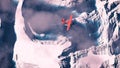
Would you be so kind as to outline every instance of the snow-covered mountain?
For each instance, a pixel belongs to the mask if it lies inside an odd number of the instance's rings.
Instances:
[[[88,32],[89,37],[94,38],[96,45],[94,46],[92,46],[87,49],[82,50],[78,50],[74,52],[70,51],[72,42],[66,37],[61,35],[57,36],[57,39],[53,40],[30,40],[26,34],[25,37],[20,35],[18,31],[22,31],[19,29],[22,27],[18,27],[17,24],[15,24],[16,35],[18,32],[18,39],[16,42],[14,49],[14,56],[13,58],[16,63],[16,67],[19,68],[25,68],[29,67],[36,68],[50,68],[48,67],[57,68],[120,68],[120,1],[118,0],[96,0],[95,3],[96,8],[90,12],[84,12],[80,13],[76,10],[72,11],[73,14],[77,16],[72,20],[83,26]],[[69,7],[69,8],[74,6],[79,3],[80,4],[84,2],[86,2],[83,0],[44,0],[50,4],[60,6]],[[17,23],[20,25],[18,18],[20,18],[16,16],[16,22]],[[69,53],[65,55],[62,54],[65,53]],[[90,2],[90,0],[86,0],[87,3],[87,1]],[[23,31],[23,35],[25,34]]]
[[[71,68],[119,68],[119,62],[120,58],[118,58],[119,56],[120,50],[119,52],[120,44],[120,37],[119,39],[120,33],[120,10],[119,5],[120,7],[120,1],[118,0],[101,0],[103,1],[99,0],[96,0],[96,9],[91,12],[92,13],[87,13],[85,12],[80,14],[79,17],[76,18],[77,21],[85,26],[89,29],[90,27],[86,25],[89,24],[94,24],[91,26],[95,27],[96,31],[95,31],[91,33],[90,32],[90,36],[92,36],[92,37],[96,36],[97,42],[97,44],[98,46],[91,47],[88,49],[77,51],[74,53],[70,53],[70,55],[66,57],[70,57],[70,62]]]

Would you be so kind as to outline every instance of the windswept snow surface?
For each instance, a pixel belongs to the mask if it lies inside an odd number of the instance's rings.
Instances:
[[[18,63],[17,66],[19,68],[19,63],[22,63],[23,65],[21,66],[20,64],[20,68],[25,68],[27,67],[24,67],[24,63],[27,63],[36,65],[40,68],[50,68],[48,67],[56,68],[60,68],[59,64],[60,60],[58,58],[59,54],[60,56],[61,54],[62,53],[64,49],[69,48],[67,47],[71,46],[71,42],[64,37],[60,37],[62,38],[55,41],[34,41],[24,40],[22,39],[21,41],[17,41],[14,48],[14,58],[13,58],[16,63]]]

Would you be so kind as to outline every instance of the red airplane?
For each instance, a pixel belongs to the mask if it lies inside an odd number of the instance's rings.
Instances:
[[[66,20],[63,18],[62,18],[61,22],[63,23],[61,24],[66,24],[67,25],[67,29],[65,30],[69,31],[72,23],[72,16],[71,14],[69,20],[64,21]]]

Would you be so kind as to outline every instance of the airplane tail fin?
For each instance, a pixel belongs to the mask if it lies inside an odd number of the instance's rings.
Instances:
[[[65,19],[63,17],[61,21],[63,25],[64,23],[65,25]]]

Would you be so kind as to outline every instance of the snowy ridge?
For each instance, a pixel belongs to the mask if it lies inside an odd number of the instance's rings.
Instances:
[[[48,1],[50,0],[45,0],[47,3],[58,6],[59,6],[72,7],[74,5],[72,4],[76,4],[74,2],[75,0],[52,0]],[[77,2],[78,1],[76,1],[76,2]]]
[[[70,53],[69,57],[72,58],[69,60],[71,60],[70,62],[71,68],[109,68],[107,67],[112,68],[119,68],[120,64],[119,66],[119,56],[120,55],[116,55],[116,51],[117,53],[118,54],[120,51],[118,49],[120,48],[118,43],[117,45],[112,44],[117,42],[115,41],[119,41],[120,32],[119,27],[120,29],[120,18],[119,20],[120,14],[120,8],[118,8],[120,5],[120,1],[118,0],[111,0],[113,1],[106,0],[100,1],[102,0],[96,0],[96,8],[98,8],[90,13],[88,13],[84,12],[79,15],[79,17],[75,18],[76,21],[82,24],[87,28],[90,28],[86,26],[90,21],[90,23],[94,23],[93,25],[97,27],[96,29],[98,29],[92,33],[91,33],[88,35],[95,37],[93,36],[97,36],[97,45],[99,46],[95,46],[91,47],[88,49],[77,51],[73,53]],[[115,49],[114,46],[117,46]],[[95,61],[93,62],[92,62],[90,61]],[[96,62],[97,63],[93,63],[95,62]]]
[[[70,55],[69,55],[71,58],[71,62],[70,62],[72,66],[73,64],[72,68],[76,68],[77,65],[78,66],[80,65],[78,64],[80,63],[76,64],[78,61],[76,60],[80,60],[86,57],[89,57],[90,56],[89,52],[92,52],[90,53],[98,57],[100,57],[100,55],[102,59],[107,60],[107,57],[112,57],[111,51],[112,52],[111,50],[113,49],[109,49],[112,47],[105,45],[101,46],[94,47],[96,46],[94,46],[88,49],[83,50],[75,52],[76,53],[70,53]],[[107,56],[106,58],[104,57]],[[92,59],[94,58],[90,58]],[[102,62],[104,62],[103,60]],[[82,66],[81,64],[80,66]],[[100,58],[98,58],[98,59],[99,59]],[[110,60],[111,60],[111,59],[110,58]],[[84,59],[84,61],[85,61],[85,60]],[[91,60],[91,61],[92,61],[93,60]],[[89,62],[89,64],[90,64],[90,63]],[[112,64],[113,64],[113,63],[112,62]],[[80,67],[77,67],[78,68]]]
[[[120,11],[119,10],[118,6],[120,6],[119,4],[112,8],[112,5],[117,2],[119,2],[117,0],[113,1],[102,1],[104,2],[97,0],[99,1],[95,1],[98,2],[96,6],[97,6],[97,9],[99,13],[101,19],[101,23],[102,22],[100,27],[99,30],[102,31],[101,38],[100,36],[99,41],[103,41],[102,42],[104,41],[104,43],[108,43],[109,41],[109,33],[108,32],[111,27],[109,27],[111,23],[113,23],[117,26],[115,28],[111,28],[114,29],[113,35],[110,40],[110,42],[113,38],[115,41],[119,38],[118,33],[119,33],[119,29],[118,26],[119,28],[118,23],[119,23],[117,18],[115,17],[119,17],[116,15],[119,14]],[[103,4],[103,6],[101,9],[101,4]],[[111,8],[109,10],[109,6],[110,4]],[[100,3],[100,7],[99,5]]]
[[[46,45],[50,45],[48,46],[52,45],[56,45],[56,46],[61,43],[62,44],[63,44],[68,41],[69,41],[69,39],[61,35],[62,36],[57,36],[59,37],[55,40],[38,40],[36,39],[32,41],[39,45],[44,45],[42,46]]]

